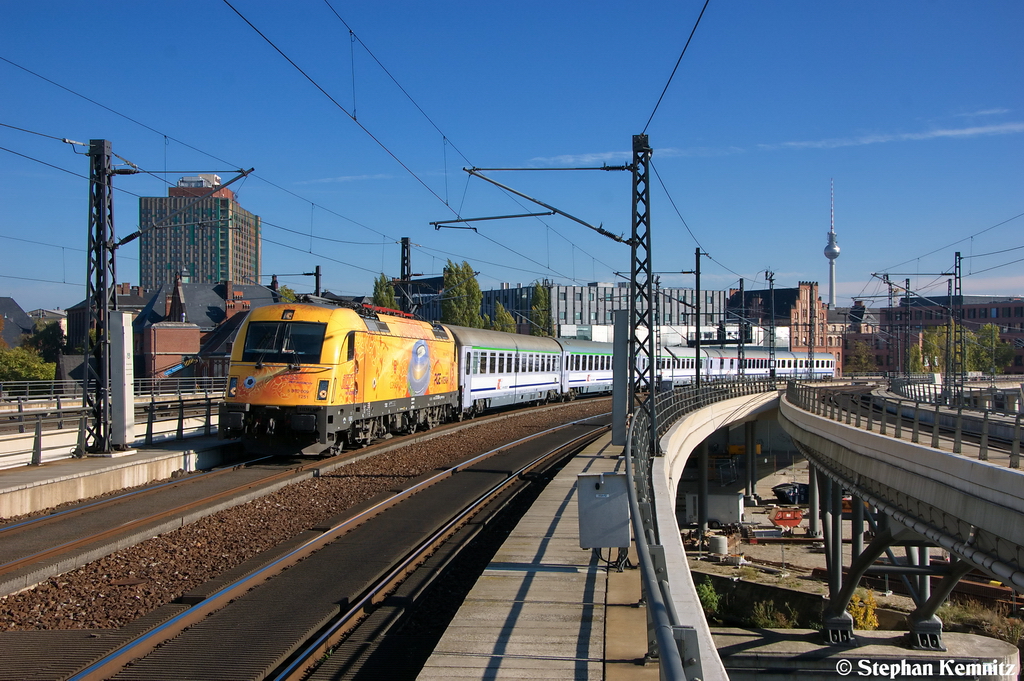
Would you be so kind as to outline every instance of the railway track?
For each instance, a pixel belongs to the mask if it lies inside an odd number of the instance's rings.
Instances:
[[[516,414],[528,414],[538,409],[534,407],[439,427],[430,431],[379,442],[363,449],[346,451],[337,456],[323,459],[294,459],[261,457],[136,490],[78,504],[53,513],[37,516],[0,526],[0,596],[29,587],[48,577],[89,563],[115,550],[127,547],[235,505],[272,492],[284,486],[327,473],[341,466],[468,428],[500,421]]]
[[[303,678],[309,666],[335,646],[378,609],[387,596],[451,537],[476,518],[482,509],[521,485],[538,469],[605,433],[606,425],[575,423],[549,430],[489,452],[442,471],[433,472],[396,493],[372,501],[355,513],[312,529],[299,543],[280,555],[262,557],[260,567],[246,566],[252,573],[228,583],[213,583],[157,614],[148,630],[101,656],[99,660],[68,677],[73,680],[102,679],[294,679]],[[342,661],[338,652],[330,656],[334,664],[357,665],[359,654]]]
[[[68,574],[46,580],[39,588],[0,599],[0,613],[8,631],[0,632],[0,679],[66,678],[67,674],[44,672],[55,644],[67,652],[68,664],[82,666],[96,659],[96,647],[126,641],[207,599],[213,586],[261,569],[286,549],[290,550],[326,530],[330,522],[290,517],[300,508],[327,500],[340,503],[339,510],[356,503],[365,490],[406,489],[412,467],[402,461],[419,462],[420,472],[453,468],[429,453],[433,450],[469,452],[485,441],[499,442],[511,432],[526,433],[544,421],[555,422],[564,411],[577,414],[600,411],[602,401],[586,401],[550,409],[478,419],[403,440],[347,454],[363,460],[341,467],[330,460],[304,462],[306,483],[282,487],[278,492],[127,549]],[[206,578],[181,588],[164,582],[208,574]],[[336,490],[355,486],[363,490],[335,501]],[[410,445],[409,440],[447,435],[435,443]],[[270,524],[285,519],[294,529],[281,532]],[[219,565],[228,553],[239,553],[239,559],[229,565]],[[466,482],[484,475],[476,471],[473,475],[448,475]],[[158,599],[161,588],[175,588],[169,600]],[[86,628],[54,631],[31,630],[56,626]],[[133,503],[112,501],[112,512]],[[92,612],[98,607],[112,608],[110,616]],[[366,566],[379,566],[379,560],[372,557]],[[470,526],[470,534],[481,523],[476,520]],[[269,548],[281,540],[285,548]],[[376,479],[374,489],[364,483]],[[465,430],[484,425],[485,430]],[[235,472],[252,473],[254,468]],[[234,540],[239,527],[244,531]],[[376,547],[372,538],[366,545]],[[255,550],[237,551],[248,546]]]

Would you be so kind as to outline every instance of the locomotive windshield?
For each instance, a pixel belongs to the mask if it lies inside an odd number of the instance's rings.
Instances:
[[[323,323],[280,321],[271,322],[250,322],[246,335],[242,361],[247,362],[295,364],[315,364],[320,362],[321,352],[327,325]]]

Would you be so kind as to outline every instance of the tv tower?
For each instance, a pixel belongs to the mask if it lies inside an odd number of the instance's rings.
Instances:
[[[830,230],[827,236],[828,243],[824,250],[824,255],[829,261],[829,297],[828,308],[833,310],[836,306],[835,279],[835,260],[840,256],[840,249],[837,243],[834,228],[834,182],[830,178]]]

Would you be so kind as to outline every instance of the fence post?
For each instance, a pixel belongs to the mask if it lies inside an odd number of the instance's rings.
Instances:
[[[989,423],[989,416],[990,412],[987,408],[984,413],[981,438],[979,450],[979,460],[988,460]]]
[[[78,443],[74,455],[80,458],[86,456],[86,429],[87,431],[86,420],[89,416],[85,413],[81,413],[79,419],[79,424]]]
[[[940,406],[937,401],[935,405],[932,437],[931,447],[937,449],[939,448],[939,426]]]
[[[18,396],[17,399],[18,407],[18,411],[19,433],[25,433],[24,418],[24,399],[22,396]]]
[[[1021,414],[1017,413],[1015,421],[1013,441],[1011,446],[1010,465],[1011,468],[1020,468],[1020,451],[1021,429]]]
[[[954,437],[953,452],[959,454],[962,450],[962,418],[963,404],[961,400],[961,405],[958,405]]]
[[[920,410],[921,402],[915,400],[914,407],[914,417],[912,435],[912,443],[916,444],[920,442]]]
[[[156,409],[154,396],[151,392],[151,400],[149,405],[147,418],[146,445],[148,446],[153,444],[154,435],[155,413]]]
[[[61,396],[58,394],[56,397],[56,406],[58,414],[58,422],[57,424],[58,430],[62,430],[64,427],[63,411],[62,406]]]
[[[31,461],[31,465],[41,465],[42,461],[42,420],[41,416],[37,416],[35,426],[35,433]]]
[[[846,425],[851,425],[853,416],[853,396],[848,394],[845,395],[847,403],[846,408]]]
[[[204,435],[210,436],[212,432],[212,403],[208,390],[206,393],[206,413],[205,420]]]
[[[902,439],[902,400],[898,399],[896,402],[896,408],[895,431],[894,436],[898,439]]]
[[[880,420],[880,435],[887,435],[888,401],[883,397],[880,402],[881,409]]]
[[[178,421],[176,439],[180,440],[184,439],[184,427],[185,413],[184,402],[179,393],[178,406]]]

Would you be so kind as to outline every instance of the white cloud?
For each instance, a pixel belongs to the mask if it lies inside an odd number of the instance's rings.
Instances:
[[[954,115],[956,117],[972,117],[992,115],[998,115],[1010,113],[1010,110],[1005,108],[996,108],[992,109],[984,110],[973,112]]]
[[[295,183],[300,185],[326,183],[340,183],[370,180],[392,179],[393,176],[386,174],[377,174],[373,175],[362,175],[342,176],[330,178],[325,178],[303,181]]]
[[[599,152],[601,153],[573,154],[560,155],[551,157],[537,157],[530,159],[529,163],[539,165],[576,166],[593,166],[600,164],[620,165],[629,163],[631,159],[631,152]]]
[[[622,165],[629,164],[632,160],[632,152],[606,152],[583,154],[569,154],[550,157],[538,157],[530,159],[529,163],[537,165],[560,166],[585,166],[592,167],[600,164],[615,165]],[[678,148],[656,148],[652,151],[655,158],[683,157],[714,157],[744,153],[744,149],[737,147],[714,148],[710,147],[697,147],[684,149]]]
[[[1015,134],[1024,132],[1024,121],[986,126],[976,126],[954,129],[950,128],[938,129],[916,133],[886,134],[874,134],[851,138],[835,138],[823,140],[786,142],[775,144],[759,144],[758,148],[764,150],[790,149],[794,148],[827,149],[892,142],[924,140],[943,138],[963,138],[994,135]]]
[[[785,142],[773,144],[757,144],[756,148],[763,151],[786,149],[829,149],[895,142],[927,140],[945,138],[967,138],[985,136],[1016,134],[1024,132],[1024,122],[1011,122],[1001,124],[960,128],[938,128],[922,132],[887,134],[883,133],[869,134],[854,137]],[[622,150],[596,153],[568,154],[549,157],[535,157],[528,162],[536,166],[592,167],[599,165],[622,165],[630,163],[632,159],[631,153]],[[746,153],[746,149],[735,146],[728,147],[654,148],[654,158],[689,157],[716,157]],[[1007,113],[1009,109],[992,109],[962,116],[977,116]]]

